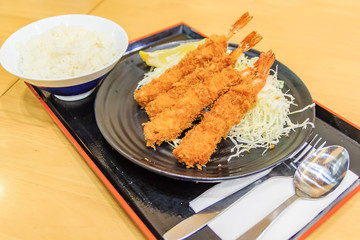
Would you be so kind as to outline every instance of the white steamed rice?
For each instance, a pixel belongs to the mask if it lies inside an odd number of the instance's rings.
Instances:
[[[25,76],[46,79],[54,79],[78,76],[94,71],[108,64],[116,56],[117,50],[113,41],[107,33],[87,30],[83,27],[69,26],[60,25],[41,34],[31,37],[26,45],[20,47],[21,58],[19,63],[20,70]]]

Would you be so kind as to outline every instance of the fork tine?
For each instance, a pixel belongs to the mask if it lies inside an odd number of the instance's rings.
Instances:
[[[307,145],[299,154],[296,158],[297,159],[303,158],[307,156],[315,147],[319,142],[321,139],[321,138],[320,136],[317,140],[318,134],[314,134],[316,135],[309,141]]]
[[[296,162],[302,159],[306,158],[315,152],[317,148],[317,145],[321,142],[322,138],[317,136],[319,135],[317,134],[316,134],[307,145],[300,153],[293,162]],[[326,143],[326,141],[325,141],[318,147],[320,148],[324,147]]]
[[[311,145],[314,140],[318,135],[319,134],[314,134],[314,132],[312,132],[308,138],[308,141],[307,141],[300,147],[294,152],[289,156],[289,159],[297,159],[299,156],[303,151],[305,149],[309,146],[310,143]],[[310,138],[310,142],[309,140]]]
[[[316,147],[318,144],[322,139],[321,137],[317,138],[318,136],[318,134],[312,134],[311,137],[308,138],[311,140],[304,144],[304,145],[294,156],[293,154],[292,162],[291,160],[290,165],[295,169],[297,168],[299,161],[300,160],[304,159],[311,155],[316,149]],[[326,144],[326,141],[325,141],[318,147],[321,148]]]
[[[317,149],[319,149],[323,148],[326,144],[328,142],[324,141]]]
[[[312,146],[308,145],[309,148],[310,146],[309,150],[304,151],[305,155],[305,157],[303,153],[302,156],[298,157],[292,162],[289,164],[296,169],[300,162],[299,160],[303,160],[315,152],[317,149],[315,148],[318,143],[319,143],[322,138],[320,137]],[[323,148],[325,146],[326,142],[325,140],[318,148],[319,149]]]

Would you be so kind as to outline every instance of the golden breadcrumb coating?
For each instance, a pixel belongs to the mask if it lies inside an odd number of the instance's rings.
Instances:
[[[265,84],[270,68],[274,62],[275,57],[271,50],[267,53],[261,53],[258,63],[258,73],[257,77],[250,76],[243,78],[241,82],[233,87],[216,101],[211,108],[211,110],[205,113],[200,123],[188,131],[177,148],[173,152],[173,153],[177,159],[188,167],[192,167],[206,164],[210,159],[210,157],[215,150],[217,145],[222,139],[227,137],[227,134],[231,127],[239,123],[245,114],[256,105],[257,94],[258,94]]]
[[[248,68],[242,71],[235,70],[232,66],[230,66],[217,73],[210,74],[201,82],[191,87],[181,99],[174,105],[155,116],[152,120],[144,124],[144,130],[145,138],[147,141],[147,146],[154,147],[154,143],[159,145],[165,141],[174,141],[182,132],[184,130],[192,126],[193,121],[200,115],[202,114],[203,109],[211,104],[220,96],[224,93],[232,86],[240,83],[240,82],[245,76],[252,74],[252,69]]]
[[[213,58],[213,57],[222,55],[226,53],[227,47],[227,38],[223,35],[214,35],[204,41],[206,42],[201,44],[195,49],[186,54],[182,60],[176,65],[170,68],[163,74],[158,78],[153,79],[152,81],[134,92],[134,96],[139,105],[144,108],[148,103],[156,98],[159,94],[167,91],[171,88],[174,83],[179,81],[187,75],[193,72],[196,68],[205,66],[203,65]]]

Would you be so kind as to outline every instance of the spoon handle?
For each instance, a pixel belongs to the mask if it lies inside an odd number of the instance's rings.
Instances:
[[[259,222],[251,228],[238,238],[236,239],[241,240],[257,239],[266,229],[277,217],[281,212],[293,202],[297,199],[299,198],[299,196],[295,194],[289,198],[280,205],[274,210],[265,217]]]

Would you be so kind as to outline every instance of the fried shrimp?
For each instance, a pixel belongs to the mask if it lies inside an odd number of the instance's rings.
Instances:
[[[202,114],[203,109],[211,104],[220,96],[228,90],[231,86],[239,84],[246,76],[254,74],[252,68],[247,68],[241,71],[235,70],[232,66],[228,66],[217,73],[206,76],[203,81],[191,87],[182,98],[178,100],[177,104],[170,107],[154,117],[152,120],[144,124],[144,130],[145,138],[147,141],[147,146],[154,147],[155,142],[158,145],[165,141],[174,141],[182,132],[182,131],[192,126],[193,121]]]
[[[173,105],[177,104],[178,100],[186,93],[190,86],[197,84],[203,81],[204,78],[216,73],[229,66],[234,66],[239,56],[244,52],[255,46],[262,38],[259,34],[253,31],[240,43],[237,49],[231,52],[231,54],[226,54],[213,58],[212,60],[205,64],[204,68],[197,68],[193,73],[189,74],[182,79],[177,82],[166,92],[159,94],[153,101],[149,102],[145,109],[148,115],[151,119],[166,109]]]
[[[200,123],[187,132],[177,148],[173,152],[178,161],[184,164],[188,167],[200,167],[208,162],[217,145],[222,139],[226,139],[227,133],[233,125],[238,124],[246,113],[256,105],[257,94],[258,94],[265,84],[270,69],[274,62],[275,57],[272,51],[265,53],[261,53],[258,63],[258,70],[255,76],[248,75],[238,84],[232,87],[229,91],[218,98],[211,108],[211,110],[205,113]]]
[[[149,83],[134,92],[134,96],[139,105],[144,108],[149,102],[153,100],[161,93],[168,91],[173,85],[175,83],[182,79],[187,75],[195,71],[196,68],[201,67],[206,63],[216,56],[219,56],[225,54],[227,49],[227,42],[233,35],[247,24],[252,18],[249,13],[245,13],[236,23],[234,23],[229,31],[226,35],[214,35],[207,39],[195,49],[186,54],[182,60],[176,65],[170,68],[159,77],[154,79]]]

